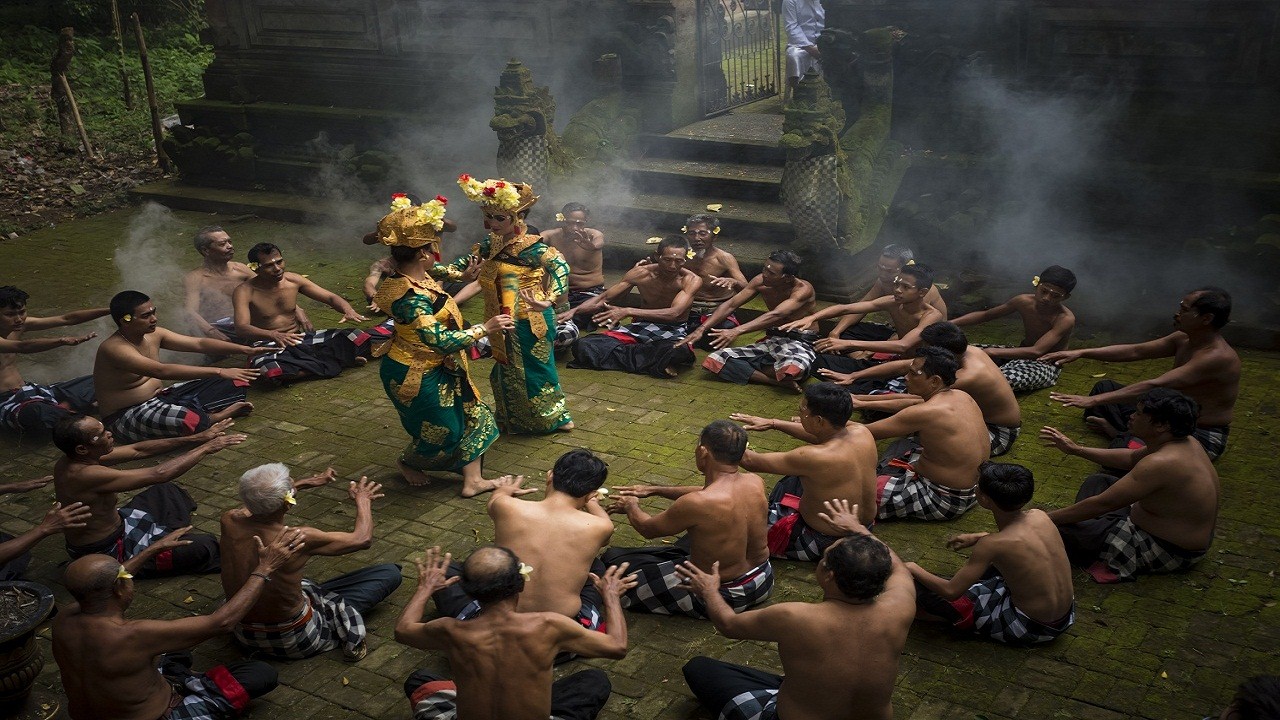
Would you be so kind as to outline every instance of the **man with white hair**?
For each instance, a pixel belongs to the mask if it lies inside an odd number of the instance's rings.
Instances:
[[[371,566],[319,583],[303,578],[303,569],[311,556],[338,556],[369,548],[373,539],[372,500],[383,497],[380,485],[364,477],[350,483],[348,491],[356,506],[355,526],[351,532],[329,532],[301,526],[306,546],[278,570],[272,582],[234,630],[235,637],[245,646],[279,658],[302,659],[342,646],[345,660],[356,662],[368,653],[363,616],[395,590],[401,582],[400,565],[388,563]],[[268,543],[285,530],[285,516],[296,504],[296,490],[326,484],[336,477],[333,470],[294,482],[285,464],[271,463],[250,469],[240,478],[239,495],[245,506],[225,512],[221,519],[222,582],[227,597],[232,597],[251,578],[255,560],[256,537]]]

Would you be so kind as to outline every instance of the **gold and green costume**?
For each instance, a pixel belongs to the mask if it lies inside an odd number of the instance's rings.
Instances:
[[[430,277],[421,282],[399,275],[385,279],[379,286],[374,301],[395,319],[395,332],[391,341],[374,351],[383,356],[379,372],[386,392],[411,439],[400,460],[414,469],[457,471],[483,454],[499,435],[492,411],[480,397],[470,377],[466,351],[485,332],[479,325],[463,331],[463,318],[453,299]]]
[[[479,280],[484,296],[486,317],[509,312],[516,321],[515,329],[493,337],[493,355],[496,362],[490,376],[497,416],[505,431],[512,433],[549,433],[571,422],[554,361],[555,316],[553,306],[539,312],[528,307],[518,296],[522,290],[531,290],[537,299],[551,301],[567,292],[569,265],[558,251],[544,243],[538,235],[521,234],[506,242],[490,236],[473,247],[473,254],[483,259]],[[465,268],[468,258],[464,257],[452,264],[455,269]]]

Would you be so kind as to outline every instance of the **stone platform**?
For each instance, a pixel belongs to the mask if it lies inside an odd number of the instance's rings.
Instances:
[[[1280,354],[1249,352],[1229,451],[1220,463],[1224,503],[1215,544],[1206,559],[1186,575],[1151,577],[1123,586],[1097,586],[1077,574],[1078,623],[1051,646],[1019,651],[919,624],[911,630],[894,696],[895,717],[906,720],[1031,718],[1191,720],[1215,713],[1228,702],[1238,681],[1257,673],[1279,673],[1280,613],[1275,569],[1280,563],[1280,524],[1275,509],[1274,453],[1280,397],[1272,378],[1280,371]],[[319,579],[374,562],[411,562],[425,547],[438,544],[460,556],[493,537],[482,500],[460,500],[450,481],[415,490],[400,481],[391,464],[405,441],[372,365],[334,380],[252,393],[256,413],[236,424],[250,440],[207,459],[181,479],[200,504],[196,528],[216,533],[219,513],[235,505],[234,485],[241,472],[261,462],[284,461],[299,475],[334,467],[343,481],[364,475],[386,484],[387,498],[375,502],[376,539],[372,549],[342,558],[314,560],[309,571]],[[692,457],[698,429],[735,409],[775,417],[795,414],[798,397],[779,390],[717,383],[697,368],[670,382],[615,373],[561,370],[578,431],[546,437],[503,437],[487,457],[486,470],[541,478],[557,456],[572,447],[589,447],[610,463],[609,485],[698,483]],[[408,568],[404,585],[370,619],[371,653],[357,665],[344,664],[336,651],[307,661],[279,664],[281,687],[251,708],[254,720],[406,718],[409,710],[400,688],[405,677],[418,666],[445,670],[440,657],[395,644],[391,628],[416,579]],[[726,641],[705,622],[628,615],[632,650],[624,660],[574,662],[564,672],[592,664],[609,672],[615,691],[601,718],[709,719],[695,704],[679,672],[682,662],[701,653],[777,671],[777,651],[767,643]],[[45,315],[105,301],[121,284],[111,259],[139,213],[130,210],[65,225],[0,245],[0,284],[17,283],[32,292],[32,314]],[[154,240],[144,271],[197,264],[188,236],[195,227],[221,221],[232,234],[240,256],[254,242],[270,240],[284,247],[289,267],[356,302],[367,264],[380,254],[335,230],[183,212],[154,220],[143,236]],[[1006,460],[1031,466],[1039,480],[1034,504],[1049,508],[1068,504],[1090,465],[1038,446],[1034,430],[1049,423],[1091,443],[1077,411],[1064,410],[1041,393],[1022,400],[1025,433]],[[953,533],[993,529],[989,515],[976,511],[951,524],[887,523],[877,532],[905,558],[945,572],[958,568],[964,557],[943,547]],[[223,599],[216,575],[141,582],[131,615],[172,618],[213,611]],[[295,519],[327,529],[347,529],[354,514],[342,484],[303,492]],[[0,438],[0,478],[9,481],[47,474],[58,454],[53,446],[23,444]],[[1082,393],[1102,375],[1125,383],[1162,371],[1164,363],[1106,364],[1084,361],[1067,366],[1059,388]],[[20,358],[31,380],[88,371],[92,345]],[[52,501],[51,487],[20,496],[7,496],[0,508],[0,529],[17,534],[37,522]],[[774,602],[815,599],[812,565],[780,561]],[[57,583],[65,557],[57,537],[38,546],[29,576],[66,594]],[[226,637],[196,649],[196,668],[242,657]],[[767,451],[790,449],[796,442],[776,433],[752,434],[753,447]],[[61,691],[45,630],[40,644],[48,663],[39,683],[51,693]],[[175,275],[132,276],[156,297],[179,279]],[[639,537],[623,522],[613,537],[618,545],[639,544]],[[974,339],[1008,342],[1014,331],[994,327]],[[318,326],[338,321],[330,310],[308,306]],[[159,307],[162,323],[176,323],[180,310],[171,303]],[[492,361],[480,361],[474,369],[482,379]],[[645,508],[658,510],[663,501],[645,500]],[[1084,327],[1082,342],[1100,341]]]

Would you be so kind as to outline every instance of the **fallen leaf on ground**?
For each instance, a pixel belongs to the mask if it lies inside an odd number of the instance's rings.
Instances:
[[[724,204],[718,203],[707,204],[706,209],[712,212],[719,212],[722,208]]]

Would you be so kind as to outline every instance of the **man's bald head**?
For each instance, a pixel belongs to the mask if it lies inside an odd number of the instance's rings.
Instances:
[[[516,596],[524,589],[524,578],[520,573],[521,561],[510,549],[494,545],[488,545],[475,550],[462,565],[461,586],[464,591],[482,604],[489,604]]]
[[[64,575],[64,585],[76,601],[82,605],[98,603],[111,596],[115,587],[121,564],[109,556],[98,554],[92,554],[80,558],[69,564]]]

